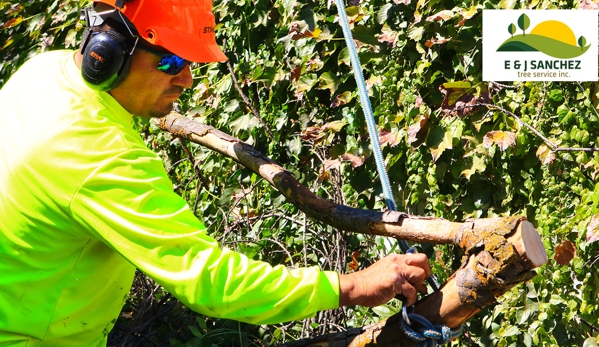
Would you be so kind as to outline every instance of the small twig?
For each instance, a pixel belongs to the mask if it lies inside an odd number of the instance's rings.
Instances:
[[[501,107],[493,104],[483,103],[476,103],[464,108],[472,108],[478,106],[485,106],[494,108],[499,110],[511,116],[516,119],[519,123],[527,128],[539,137],[545,141],[545,143],[551,147],[551,149],[555,151],[558,147],[554,144],[537,130],[530,125],[521,120],[517,115],[512,112]]]
[[[267,133],[270,138],[274,140],[274,136],[270,129],[264,120],[260,116],[258,112],[250,102],[249,100],[243,92],[237,80],[233,68],[228,60],[226,63],[232,78],[233,83],[236,89],[242,98],[244,102],[250,109],[253,115],[260,121]]]
[[[568,152],[583,151],[588,152],[592,152],[599,151],[599,148],[591,147],[593,148],[565,148],[559,147],[544,136],[537,130],[528,124],[523,121],[515,114],[499,106],[493,104],[483,103],[478,103],[469,105],[462,108],[472,108],[478,106],[485,106],[497,109],[515,118],[519,123],[523,125],[539,137],[550,147],[552,152],[561,152],[559,151]]]
[[[187,141],[181,137],[177,137],[180,142],[182,146],[182,148],[186,155],[188,159],[191,162],[195,172],[199,179],[205,187],[208,187],[208,184],[205,178],[197,166],[197,163],[194,158],[187,146]],[[196,195],[196,199],[197,201],[197,197]],[[196,200],[196,204],[197,206],[197,202]]]
[[[193,207],[193,212],[195,216],[197,209],[197,208],[199,201],[201,186],[199,183],[196,188],[196,196]]]
[[[585,324],[592,330],[597,331],[599,331],[599,327],[595,326],[583,318],[577,315],[577,318]]]
[[[307,260],[307,255],[306,236],[306,228],[307,230],[306,221],[306,217],[305,213],[303,214],[302,215],[303,219],[302,224],[302,238],[303,244],[304,262],[304,266],[307,267],[308,267]]]
[[[572,152],[579,151],[592,152],[599,151],[599,148],[592,147],[590,148],[563,148],[559,147],[559,148],[552,149],[553,152],[558,152],[562,151],[567,152]]]
[[[496,82],[491,82],[494,83],[496,85],[497,85],[503,88],[513,89],[517,89],[518,87],[519,86],[509,85],[508,85]]]

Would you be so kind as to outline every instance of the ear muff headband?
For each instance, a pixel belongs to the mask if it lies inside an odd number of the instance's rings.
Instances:
[[[103,91],[108,91],[117,87],[123,80],[127,74],[130,66],[132,45],[123,35],[115,31],[93,32],[90,30],[81,51],[83,56],[81,70],[84,81],[93,89]]]

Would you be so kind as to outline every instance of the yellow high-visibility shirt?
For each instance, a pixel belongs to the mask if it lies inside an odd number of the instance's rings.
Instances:
[[[339,279],[335,272],[321,271],[317,267],[292,269],[252,260],[241,254],[222,248],[206,234],[204,225],[194,216],[183,199],[175,193],[159,156],[147,148],[139,134],[132,128],[132,116],[109,93],[95,91],[86,86],[74,61],[74,51],[56,51],[41,54],[29,60],[8,81],[0,91],[0,346],[104,346],[129,291],[136,267],[150,276],[190,308],[208,316],[228,318],[256,324],[264,324],[294,320],[312,316],[316,311],[338,307]]]

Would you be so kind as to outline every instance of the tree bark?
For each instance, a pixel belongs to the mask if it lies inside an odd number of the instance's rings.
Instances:
[[[408,215],[402,212],[390,211],[381,212],[357,209],[337,204],[317,196],[299,182],[286,170],[244,142],[209,126],[194,121],[176,113],[173,113],[156,121],[159,128],[209,148],[231,158],[261,176],[310,217],[337,228],[351,232],[388,236],[409,241],[457,245],[463,252],[462,266],[439,290],[420,300],[414,306],[414,312],[424,317],[434,324],[441,324],[453,328],[462,324],[485,307],[494,303],[496,298],[514,286],[535,277],[533,269],[547,263],[547,255],[538,233],[524,217],[510,217],[468,220],[462,223],[437,218]],[[312,346],[417,346],[415,342],[407,338],[400,330],[401,313],[379,323],[341,333],[320,336],[312,339],[301,340],[285,345],[289,347]]]

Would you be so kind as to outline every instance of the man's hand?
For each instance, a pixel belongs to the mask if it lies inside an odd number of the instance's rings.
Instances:
[[[340,306],[357,305],[371,307],[383,304],[389,301],[397,295],[401,294],[407,299],[406,306],[414,304],[417,299],[417,292],[426,293],[426,287],[423,281],[430,276],[430,268],[426,255],[420,254],[391,254],[373,264],[366,269],[349,274],[340,274]]]

